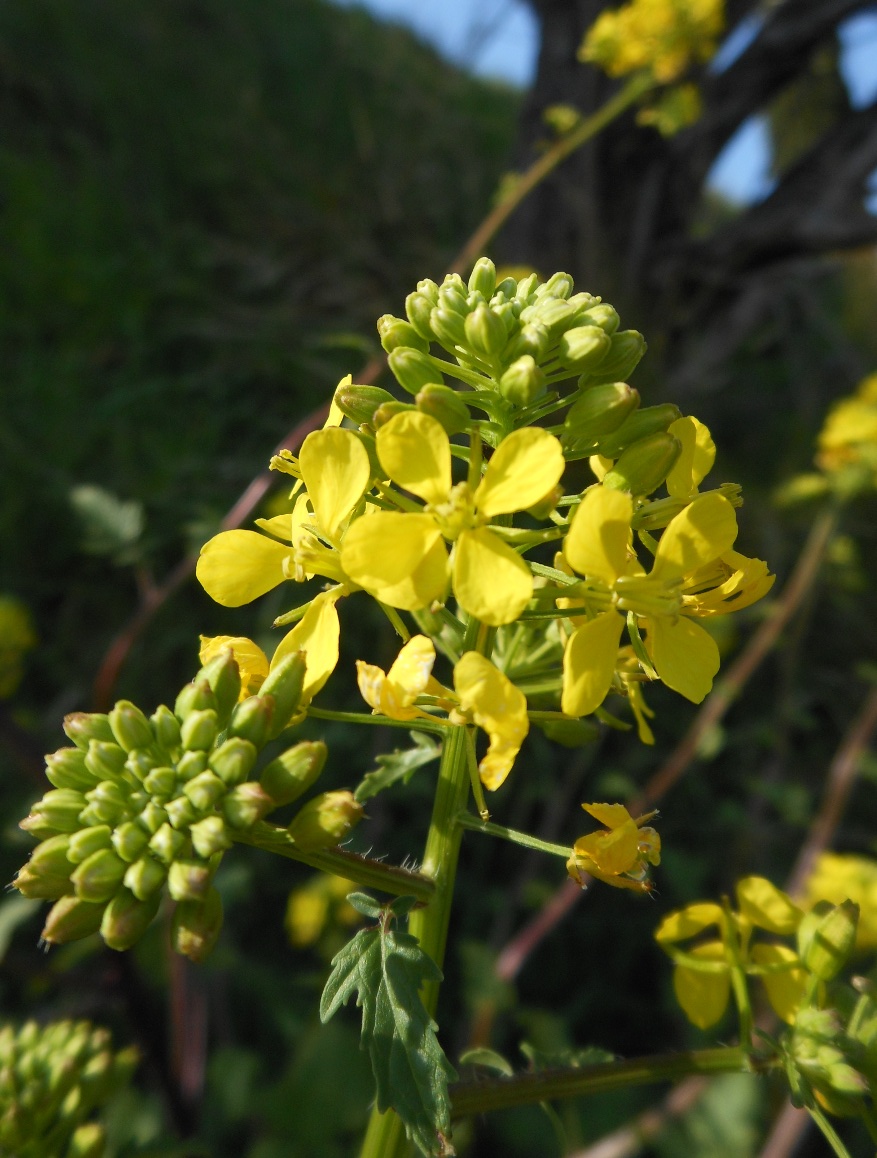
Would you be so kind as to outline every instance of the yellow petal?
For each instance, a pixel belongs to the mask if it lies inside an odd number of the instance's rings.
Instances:
[[[705,1029],[717,1022],[725,1011],[730,994],[730,978],[728,972],[704,972],[682,965],[676,965],[673,978],[674,990],[680,1004],[690,1021],[701,1029]],[[725,949],[721,942],[717,941],[694,947],[690,952],[696,957],[711,961],[724,961]]]
[[[679,579],[717,558],[730,549],[737,535],[736,517],[731,503],[716,491],[698,497],[671,520],[660,539],[651,575],[666,582]]]
[[[579,626],[568,641],[563,657],[563,686],[561,708],[564,714],[576,717],[592,713],[603,702],[612,682],[624,618],[616,611],[610,610]]]
[[[255,525],[259,527],[262,531],[287,544],[292,542],[292,515],[290,511],[270,518],[259,518],[255,520]]]
[[[533,585],[532,573],[522,558],[496,535],[486,528],[462,532],[455,546],[453,560],[453,589],[460,606],[469,614],[491,626],[511,623],[522,613],[532,595]]]
[[[436,656],[434,644],[428,636],[416,635],[411,638],[401,649],[388,674],[389,680],[400,686],[413,698],[423,693],[426,689],[429,683]]]
[[[452,484],[450,443],[447,433],[438,421],[425,413],[408,411],[396,415],[377,430],[376,441],[378,458],[390,478],[400,486],[432,505],[446,501]]]
[[[672,912],[665,917],[654,934],[656,940],[660,943],[671,943],[687,939],[696,935],[711,925],[721,926],[723,914],[720,906],[712,902],[698,902],[689,905],[682,909]]]
[[[584,496],[572,519],[569,531],[564,541],[563,552],[568,562],[578,574],[599,579],[610,586],[625,572],[633,508],[630,494],[600,486],[589,490]]]
[[[300,470],[320,529],[329,539],[335,539],[345,521],[364,494],[370,480],[371,471],[368,454],[362,442],[353,432],[336,427],[329,427],[309,434],[302,445],[299,457]]]
[[[306,670],[300,706],[304,706],[322,689],[338,662],[340,629],[336,603],[343,593],[342,589],[337,588],[318,594],[301,620],[284,638],[277,647],[271,662],[272,669],[287,655],[301,650],[306,653]]]
[[[431,673],[435,658],[435,650],[431,640],[427,637],[419,635],[412,638],[401,650],[389,673],[385,674],[379,667],[357,660],[357,680],[361,694],[372,709],[394,719],[411,720],[422,713],[411,706],[418,695],[422,694],[432,684]]]
[[[712,681],[719,669],[720,659],[718,647],[713,638],[701,627],[683,615],[674,621],[667,617],[651,617],[647,618],[648,634],[646,640],[646,649],[661,680],[668,686],[694,703],[700,703],[712,688]]]
[[[739,881],[736,887],[739,910],[753,925],[779,935],[789,935],[795,932],[803,916],[801,909],[783,892],[774,886],[768,879],[757,876],[750,876]]]
[[[692,416],[679,418],[669,426],[668,433],[675,436],[682,444],[682,451],[666,481],[668,493],[674,497],[687,498],[696,491],[699,484],[712,467],[715,459],[716,449],[708,428]]]
[[[287,577],[283,566],[291,557],[291,549],[256,532],[244,530],[232,530],[219,533],[203,546],[196,567],[196,576],[206,591],[216,602],[229,607],[241,606],[257,598],[281,583]]]
[[[760,943],[753,946],[750,955],[751,960],[757,965],[784,965],[788,967],[759,975],[765,987],[770,1004],[778,1016],[788,1024],[794,1023],[794,1015],[801,1004],[808,986],[808,973],[801,966],[797,954],[787,945]]]
[[[629,871],[637,865],[638,859],[639,831],[634,821],[628,816],[628,820],[612,831],[601,831],[589,834],[576,841],[573,849],[576,856],[592,861],[600,872],[607,875],[618,875]]]
[[[544,429],[537,427],[526,427],[515,431],[502,441],[490,460],[483,478],[474,495],[475,505],[482,515],[489,518],[526,509],[542,500],[559,481],[563,473],[565,463],[560,441]]]
[[[255,643],[247,637],[220,636],[210,637],[202,635],[199,656],[200,661],[204,666],[229,647],[238,666],[241,678],[241,687],[240,698],[244,699],[257,693],[269,671],[269,662],[263,650]]]
[[[477,652],[466,652],[454,668],[454,685],[463,711],[471,713],[475,721],[489,736],[489,750],[479,764],[480,778],[487,789],[494,790],[503,783],[511,769],[517,754],[529,729],[526,698],[491,662]]]
[[[337,403],[335,397],[340,389],[348,387],[352,385],[352,375],[348,374],[338,383],[330,405],[329,412],[323,428],[336,427],[340,427],[344,419],[344,415]]]
[[[608,829],[613,830],[620,827],[632,819],[628,810],[625,806],[620,804],[598,803],[587,804],[583,802],[582,807],[585,811]]]
[[[445,597],[448,577],[448,559],[442,536],[431,515],[379,511],[369,517],[356,520],[345,534],[341,549],[342,568],[352,580],[382,602],[406,610],[417,610]]]

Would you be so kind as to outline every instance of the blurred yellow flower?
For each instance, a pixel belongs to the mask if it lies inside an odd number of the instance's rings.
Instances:
[[[846,467],[861,464],[877,472],[877,374],[871,374],[861,382],[854,394],[837,402],[829,412],[818,438],[816,462],[821,469],[829,473],[837,472]]]
[[[834,904],[839,904],[848,899],[859,905],[859,916],[856,940],[857,949],[863,951],[877,948],[877,861],[863,856],[825,852],[820,855],[806,884],[806,905],[811,907],[821,900],[826,900]]]
[[[589,30],[579,51],[579,59],[599,65],[610,77],[648,70],[659,83],[666,84],[678,78],[694,63],[708,60],[714,53],[717,41],[724,28],[724,0],[632,0],[619,9],[603,11]]]

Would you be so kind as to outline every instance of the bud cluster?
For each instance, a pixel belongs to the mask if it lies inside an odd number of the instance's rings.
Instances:
[[[77,713],[67,717],[63,727],[74,745],[47,756],[47,777],[53,785],[20,825],[41,841],[13,883],[25,897],[55,901],[41,936],[50,943],[68,942],[99,930],[107,945],[120,951],[134,945],[156,915],[165,887],[175,903],[173,934],[176,949],[195,960],[203,960],[214,944],[222,924],[222,903],[212,880],[236,832],[247,830],[274,810],[298,799],[318,778],[328,753],[323,742],[301,741],[269,762],[255,778],[254,771],[261,749],[285,728],[299,706],[306,663],[301,652],[290,654],[271,671],[257,694],[240,700],[241,677],[231,649],[227,649],[206,665],[178,694],[173,712],[163,704],[149,718],[131,702],[120,700],[109,714]],[[307,804],[294,819],[289,831],[304,851],[336,844],[359,817],[343,807],[350,793],[329,792]],[[347,824],[340,831],[335,813],[344,812]]]
[[[134,1047],[113,1053],[109,1033],[86,1022],[61,1021],[41,1027],[30,1021],[19,1029],[8,1026],[0,1029],[0,1157],[11,1158],[102,1158],[105,1151],[104,1130],[97,1122],[87,1122],[93,1111],[127,1083],[139,1059]]]

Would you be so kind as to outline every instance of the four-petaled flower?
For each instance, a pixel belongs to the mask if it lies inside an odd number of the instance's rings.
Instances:
[[[579,884],[583,884],[582,874],[587,874],[613,886],[646,893],[651,891],[652,885],[648,877],[648,865],[659,865],[661,844],[658,833],[644,823],[657,814],[653,812],[634,819],[622,804],[595,803],[581,805],[584,810],[604,825],[604,829],[578,838],[567,863],[568,874]]]

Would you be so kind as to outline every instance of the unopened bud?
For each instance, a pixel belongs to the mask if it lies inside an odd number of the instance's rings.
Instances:
[[[565,448],[576,449],[594,446],[599,439],[617,429],[628,416],[639,406],[639,393],[624,382],[614,382],[588,388],[570,409],[564,423],[563,441]]]
[[[222,801],[221,810],[231,828],[247,829],[277,807],[273,799],[258,783],[246,782],[231,790]]]
[[[201,860],[187,859],[177,859],[168,868],[168,890],[172,898],[177,901],[203,900],[211,884],[216,868]]]
[[[151,796],[161,799],[170,798],[176,790],[177,782],[177,774],[175,768],[163,767],[154,769],[145,777],[144,786]]]
[[[169,866],[182,850],[186,843],[186,836],[181,832],[177,831],[168,823],[164,823],[151,837],[149,843],[150,848],[164,865]]]
[[[112,833],[111,839],[112,845],[121,859],[130,864],[138,858],[147,846],[149,841],[149,834],[141,824],[135,821],[128,821],[117,827]]]
[[[260,776],[259,783],[277,807],[293,802],[306,792],[318,778],[324,766],[327,755],[326,745],[321,741],[304,741],[287,750],[266,766]]]
[[[146,900],[139,900],[129,889],[122,888],[113,898],[107,906],[102,919],[100,930],[102,938],[110,948],[120,951],[127,950],[139,941],[156,915],[161,901],[161,894],[159,890]]]
[[[204,665],[194,679],[196,684],[206,681],[215,698],[215,704],[197,706],[193,710],[206,710],[211,708],[217,712],[218,726],[224,728],[231,712],[239,698],[241,690],[241,677],[238,663],[234,657],[233,648],[227,647],[222,649],[214,658]]]
[[[149,855],[145,855],[128,866],[123,881],[125,887],[139,900],[146,900],[161,889],[167,877],[167,868],[154,857]]]
[[[84,795],[88,803],[80,815],[81,824],[90,825],[108,824],[113,827],[122,820],[127,809],[128,793],[114,780],[105,780]]]
[[[381,405],[395,401],[393,395],[380,387],[365,385],[351,385],[338,388],[335,393],[335,402],[344,415],[359,425],[372,423],[374,413]]]
[[[83,862],[94,853],[102,849],[111,847],[112,829],[107,825],[98,825],[82,829],[70,835],[68,842],[68,850],[67,855],[72,864],[79,864]]]
[[[208,751],[212,748],[218,732],[217,712],[211,710],[191,711],[183,723],[181,730],[183,747],[188,751]]]
[[[341,842],[363,817],[363,808],[349,791],[343,790],[324,793],[310,801],[297,813],[288,827],[289,834],[303,851],[313,851],[334,846]]]
[[[577,317],[577,323],[582,325],[589,324],[600,327],[607,335],[611,336],[616,332],[620,323],[620,318],[614,307],[607,303],[598,303],[588,308]]]
[[[603,381],[619,381],[628,378],[643,356],[647,348],[645,340],[640,332],[633,330],[625,330],[613,334],[611,338],[611,348],[591,375]]]
[[[496,268],[494,264],[489,258],[481,257],[476,261],[468,280],[468,290],[480,292],[488,301],[496,290]]]
[[[208,762],[207,752],[203,750],[185,752],[176,764],[176,772],[179,782],[185,782],[194,778],[206,769]]]
[[[108,742],[115,740],[110,725],[109,718],[106,714],[77,712],[65,716],[63,723],[63,730],[70,740],[79,748],[87,750],[89,741],[93,739]]]
[[[181,741],[180,723],[172,711],[165,705],[160,705],[150,718],[151,723],[156,742],[165,752],[170,753],[180,747]]]
[[[216,888],[211,888],[201,901],[184,901],[177,904],[173,915],[171,935],[174,949],[197,964],[204,961],[216,943],[223,924],[223,909],[221,897]]]
[[[163,761],[155,754],[142,749],[129,752],[124,767],[139,780],[144,781],[151,770],[159,766]]]
[[[240,737],[234,737],[227,740],[209,755],[208,765],[229,788],[246,780],[255,765],[259,752],[253,743]]]
[[[99,930],[105,906],[102,902],[98,904],[82,900],[75,896],[65,896],[56,902],[50,910],[41,934],[41,939],[52,944],[60,944],[83,938]]]
[[[83,794],[72,789],[56,789],[48,792],[32,806],[30,813],[18,826],[39,838],[47,837],[60,833],[72,833],[81,827],[79,819],[80,812],[86,807],[87,801]]]
[[[626,491],[635,495],[646,495],[657,489],[664,481],[679,457],[682,447],[680,441],[668,433],[659,433],[639,440],[626,449],[602,481],[605,487]]]
[[[199,812],[203,812],[213,807],[227,792],[227,785],[211,770],[206,770],[185,784],[183,790],[185,795]],[[168,811],[173,824],[172,805],[175,801],[168,805]]]
[[[449,387],[430,382],[418,392],[415,399],[417,409],[436,419],[450,436],[462,432],[471,423],[471,414],[464,401],[456,391]]]
[[[129,701],[117,701],[109,716],[110,725],[115,740],[126,753],[136,749],[149,748],[154,743],[154,736],[147,717],[138,707]]]
[[[214,814],[208,816],[192,825],[189,831],[196,854],[206,859],[231,847],[232,841],[228,834],[225,822],[220,816]]]
[[[420,351],[409,348],[399,348],[388,354],[388,365],[399,383],[408,393],[415,395],[426,384],[444,381],[430,356]],[[463,324],[460,318],[461,330]]]
[[[271,695],[260,694],[249,698],[239,703],[232,714],[228,729],[229,737],[239,736],[250,741],[258,749],[262,748],[270,737],[274,710],[274,701]]]
[[[151,835],[157,832],[167,821],[167,815],[166,810],[154,801],[150,801],[144,806],[137,819],[136,823],[142,826],[147,833]]]
[[[545,375],[537,365],[533,357],[528,354],[516,359],[501,376],[499,383],[500,394],[516,406],[521,407],[529,405],[545,391]]]
[[[437,288],[435,299],[429,297],[422,293],[416,292],[408,295],[405,302],[406,314],[413,327],[420,336],[429,343],[433,337],[430,321],[431,312],[437,302]]]
[[[111,848],[104,848],[95,852],[79,865],[70,876],[78,897],[83,900],[96,903],[105,902],[113,896],[121,884],[128,867]]]
[[[37,873],[65,877],[69,877],[75,863],[69,859],[70,837],[63,834],[59,834],[41,842],[32,852],[28,864],[28,868]]]
[[[447,350],[453,351],[458,347],[465,348],[467,344],[464,313],[450,309],[445,306],[438,306],[431,311],[430,318],[430,325],[437,341]],[[463,299],[462,310],[465,311],[465,299]],[[434,371],[431,381],[435,379]]]
[[[175,702],[174,713],[180,721],[184,721],[190,712],[211,709],[218,712],[218,702],[209,684],[206,679],[199,679],[184,686],[178,695]]]
[[[400,402],[395,400],[383,404],[376,409],[372,417],[371,423],[375,431],[379,429],[397,415],[406,411],[412,412],[418,409],[413,404]]]
[[[306,656],[304,651],[298,651],[285,656],[277,663],[272,665],[268,675],[259,690],[260,695],[269,695],[273,697],[274,705],[268,736],[272,740],[285,729],[298,710],[306,674]]]
[[[85,764],[89,771],[100,780],[114,780],[119,776],[126,761],[126,752],[117,744],[91,740],[85,756]]]
[[[481,304],[466,317],[464,326],[467,343],[472,350],[489,358],[493,358],[501,352],[506,343],[507,335],[506,328],[501,319],[487,304]]]
[[[77,1127],[72,1136],[65,1152],[65,1158],[103,1158],[105,1151],[106,1135],[102,1126],[98,1123],[87,1123]]]
[[[12,884],[26,899],[39,900],[56,900],[74,892],[74,887],[68,875],[57,875],[44,872],[37,872],[28,864],[18,872]]]
[[[63,748],[46,756],[46,776],[56,788],[74,789],[80,791],[86,791],[93,787],[97,781],[95,776],[87,769],[85,762],[85,752],[79,747]]]
[[[566,273],[562,272],[557,272],[550,277],[540,289],[540,297],[552,297],[560,299],[568,299],[574,290],[574,281],[572,277]]]
[[[617,430],[598,441],[598,453],[606,458],[615,459],[626,449],[638,440],[653,434],[666,432],[671,423],[680,417],[679,408],[671,403],[639,408],[626,419]]]
[[[559,360],[565,368],[579,372],[591,373],[599,367],[611,348],[611,338],[599,327],[592,325],[583,325],[566,331],[560,341],[558,353]]]
[[[826,901],[820,902],[802,918],[797,933],[799,955],[805,967],[822,981],[830,981],[837,975],[846,963],[854,949],[859,915],[859,906],[847,898],[842,904],[833,905]]]
[[[377,321],[377,328],[382,347],[388,354],[399,347],[406,347],[428,352],[429,342],[411,323],[386,313]]]
[[[453,273],[445,276],[438,291],[437,306],[465,315],[468,309],[467,303],[468,289],[459,274]]]
[[[187,830],[190,825],[200,818],[204,810],[198,808],[185,796],[179,796],[167,802],[165,806],[170,824],[179,831]]]

